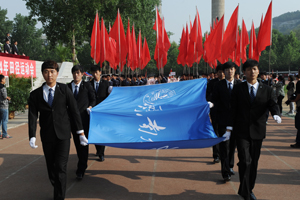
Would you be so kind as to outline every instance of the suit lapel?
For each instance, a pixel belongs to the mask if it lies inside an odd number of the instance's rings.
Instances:
[[[256,96],[253,103],[255,103],[256,102],[258,98],[256,97],[260,97],[263,93],[263,91],[264,87],[262,83],[259,83],[257,90]]]
[[[53,97],[52,107],[54,107],[59,98],[60,95],[61,97],[61,93],[62,94],[58,83],[57,83],[55,88],[54,99]]]
[[[243,91],[248,103],[251,105],[251,100],[248,88],[248,86],[247,82],[243,82],[242,85],[243,83],[242,89],[243,87]]]

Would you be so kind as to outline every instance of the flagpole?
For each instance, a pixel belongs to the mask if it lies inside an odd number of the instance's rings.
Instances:
[[[120,21],[119,20],[120,20],[122,19],[119,19],[120,17],[119,9],[118,8],[118,32],[119,46],[119,69],[121,73],[121,61],[122,63],[121,58],[121,47],[120,32]]]
[[[97,37],[97,22],[96,23],[96,27],[95,31],[96,29],[95,39],[94,54],[94,64],[96,64],[96,59],[95,61],[96,57],[96,51]],[[98,16],[98,10],[96,10],[96,16]],[[97,17],[97,20],[99,23],[99,17]]]
[[[239,7],[239,3],[238,6],[237,17],[237,21],[236,34],[236,46],[238,42],[238,32],[239,34],[238,29],[238,21]],[[235,60],[236,58],[236,54],[237,54],[235,49]],[[241,53],[240,52],[240,54],[241,54]],[[239,60],[240,62],[240,59]]]
[[[159,41],[159,37],[158,33],[159,35],[158,26],[158,19],[157,12],[158,14],[157,6],[156,4],[156,27],[157,37],[156,35],[157,39],[157,44],[156,44],[158,48],[157,47],[158,52],[157,50],[157,57],[158,55],[157,59],[158,71],[160,74],[160,68],[159,61],[160,63],[159,54],[159,44],[158,46]]]
[[[271,54],[272,39],[272,27],[273,23],[272,16],[272,7],[271,9],[271,31],[270,35],[271,33],[270,39],[270,43],[269,58],[269,76],[270,74],[270,68]],[[272,2],[272,0],[271,0],[271,4]]]

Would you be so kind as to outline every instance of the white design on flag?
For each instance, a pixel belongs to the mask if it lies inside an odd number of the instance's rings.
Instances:
[[[143,140],[153,142],[151,139],[152,138],[146,139],[141,136],[140,138]]]
[[[168,148],[170,147],[168,146],[162,146],[164,147],[154,148],[152,149],[178,149],[179,147]]]
[[[153,135],[157,135],[157,133],[158,131],[166,129],[166,127],[164,127],[158,126],[155,120],[154,119],[153,123],[149,117],[147,117],[149,123],[148,125],[144,123],[143,125],[138,125],[141,127],[138,130],[142,132],[143,132]],[[155,133],[153,132],[149,132],[141,129],[141,128],[146,129],[150,129],[151,131],[155,131]]]

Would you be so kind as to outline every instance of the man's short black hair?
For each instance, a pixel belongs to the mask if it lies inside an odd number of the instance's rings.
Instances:
[[[100,71],[101,73],[101,71],[100,66],[96,65],[92,65],[91,68],[91,72],[93,72]]]
[[[42,73],[45,69],[55,69],[58,73],[59,71],[59,67],[57,63],[55,61],[49,60],[50,61],[45,61],[42,65],[41,69]]]
[[[73,66],[71,70],[72,74],[77,71],[79,70],[82,74],[84,72],[83,67],[80,65],[76,65],[74,66]]]
[[[237,66],[234,62],[229,61],[223,64],[223,68],[224,72],[226,70],[224,69],[235,68],[236,70]]]
[[[260,77],[262,75],[267,75],[267,73],[268,72],[264,71],[260,73]]]
[[[236,75],[240,75],[240,73],[236,71],[235,74]]]
[[[223,70],[223,64],[219,64],[218,66],[217,64],[216,71],[217,72],[220,70],[224,71]]]
[[[2,82],[2,81],[5,77],[5,76],[1,74],[0,77],[0,82]]]
[[[243,65],[243,71],[246,71],[247,68],[251,68],[255,66],[259,67],[259,62],[255,60],[251,59],[248,59]]]

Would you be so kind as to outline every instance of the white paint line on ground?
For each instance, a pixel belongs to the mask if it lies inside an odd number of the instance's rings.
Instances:
[[[16,171],[12,173],[6,177],[2,180],[0,182],[1,183],[6,180],[10,178],[12,176],[16,174],[30,165],[38,160],[42,157],[44,156],[42,155],[40,156],[26,165],[22,167]]]
[[[155,178],[156,174],[155,176],[157,166],[157,162],[159,151],[159,149],[157,149],[156,152],[155,160],[153,170],[152,178],[150,188],[149,196],[149,200],[152,200],[153,198],[153,193]]]

